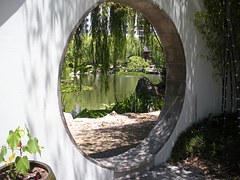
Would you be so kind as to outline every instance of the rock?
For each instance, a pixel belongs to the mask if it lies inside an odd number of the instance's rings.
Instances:
[[[146,98],[150,96],[152,96],[163,97],[165,92],[165,84],[162,82],[158,83],[160,84],[155,84],[151,83],[151,82],[148,78],[144,77],[143,77],[139,79],[135,90],[136,94],[140,95],[138,96],[146,97]]]
[[[111,116],[115,116],[119,114],[118,113],[114,111],[113,110],[110,114]]]
[[[166,87],[164,82],[163,81],[159,83],[155,85],[154,85],[157,90],[158,97],[159,96],[164,97]]]

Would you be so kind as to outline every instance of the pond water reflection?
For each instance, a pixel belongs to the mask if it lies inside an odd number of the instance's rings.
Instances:
[[[95,79],[93,75],[86,75],[82,77],[82,85],[89,86],[93,86],[94,88],[93,90],[77,92],[67,93],[62,93],[62,103],[64,108],[65,106],[64,112],[71,112],[74,108],[79,108],[82,110],[86,108],[90,110],[97,109],[104,109],[105,105],[109,105],[115,102],[115,98],[120,101],[127,97],[134,92],[138,81],[143,75],[110,75],[108,82],[109,87],[107,90],[105,85],[106,81],[101,81],[101,77],[97,76]],[[144,76],[148,78],[152,83],[156,84],[160,82],[160,75],[150,74],[145,74]]]

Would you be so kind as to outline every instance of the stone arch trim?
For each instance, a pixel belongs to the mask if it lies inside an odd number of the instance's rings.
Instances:
[[[84,156],[86,158],[100,166],[114,171],[115,177],[121,176],[123,174],[145,168],[151,167],[154,163],[155,156],[161,149],[168,140],[178,121],[180,114],[181,113],[185,95],[186,81],[186,62],[183,48],[181,40],[177,30],[174,24],[166,12],[151,0],[140,0],[136,1],[128,0],[104,0],[106,1],[101,1],[94,5],[88,12],[98,5],[103,2],[110,2],[121,3],[131,7],[143,14],[155,28],[156,31],[161,41],[165,56],[166,64],[166,88],[164,106],[156,123],[155,126],[150,133],[139,146],[124,153],[116,157],[109,158],[104,161],[99,162],[90,158],[82,152],[81,152]],[[75,143],[68,129],[67,132],[74,143]],[[75,30],[81,21],[81,18],[79,22],[75,27]],[[61,65],[63,62],[63,58],[62,56]],[[66,122],[64,122],[66,128],[67,127]]]

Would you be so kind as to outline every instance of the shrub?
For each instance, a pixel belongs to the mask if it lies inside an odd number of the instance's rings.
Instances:
[[[185,159],[188,157],[192,157],[197,156],[201,158],[207,159],[211,161],[216,161],[223,164],[233,170],[239,171],[240,167],[240,150],[239,146],[240,142],[240,137],[237,118],[235,114],[229,114],[225,115],[210,116],[210,118],[202,120],[202,121],[193,125],[183,132],[179,137],[173,149],[171,157],[172,161],[180,161]]]
[[[111,112],[111,110],[106,110],[108,109],[104,110],[92,110],[84,109],[74,118],[98,118],[106,116],[107,114]]]
[[[122,101],[118,101],[116,98],[116,102],[113,108],[111,109],[113,110],[120,114],[129,112],[138,113],[145,113],[150,111],[151,110],[155,110],[153,111],[159,110],[162,106],[163,100],[157,97],[151,96],[151,98],[146,99],[142,97],[137,96],[135,93],[133,93],[128,97],[126,98]]]
[[[149,63],[145,61],[142,57],[138,56],[131,56],[129,59],[129,63],[127,65],[127,69],[130,71],[141,71],[145,69],[145,68],[149,66]]]

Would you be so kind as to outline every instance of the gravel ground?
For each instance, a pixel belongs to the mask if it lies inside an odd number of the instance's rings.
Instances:
[[[141,172],[132,173],[122,177],[116,178],[116,180],[171,180],[224,180],[240,180],[240,176],[236,174],[232,174],[228,172],[225,168],[217,164],[214,164],[206,160],[200,159],[196,157],[192,158],[188,158],[182,162],[173,163],[171,162],[167,162],[160,165],[152,169]]]
[[[100,158],[106,155],[113,156],[126,151],[131,148],[137,146],[147,135],[151,130],[155,123],[161,111],[155,111],[157,112],[133,114],[135,113],[118,114],[114,112],[104,117],[96,119],[94,118],[81,118],[71,119],[70,114],[65,114],[65,115],[69,129],[74,138],[76,142],[84,152],[90,156],[96,157]]]
[[[102,158],[106,158],[120,154],[138,145],[146,136],[150,131],[154,125],[156,120],[161,112],[158,112],[134,114],[135,113],[129,113],[121,115],[114,112],[102,118],[95,119],[93,118],[78,118],[73,120],[70,114],[65,113],[66,120],[70,131],[76,142],[85,153],[94,158],[97,158],[100,162]],[[213,180],[240,180],[240,176],[235,174],[228,173],[226,169],[219,164],[215,164],[206,160],[200,159],[198,157],[194,157],[175,163],[169,161],[147,171],[137,172],[121,177],[115,179],[120,180],[130,179],[151,180],[159,180],[157,179],[166,180],[172,179],[181,180],[200,180],[204,179]]]
[[[175,165],[167,163],[165,163],[158,166],[153,168],[153,169],[146,171],[133,173],[119,178],[114,178],[117,180],[129,180],[127,179],[135,180],[139,179],[144,180],[168,180],[172,179],[177,180],[199,180],[206,179],[206,178],[202,172],[196,169],[192,168],[188,168],[179,163]]]

